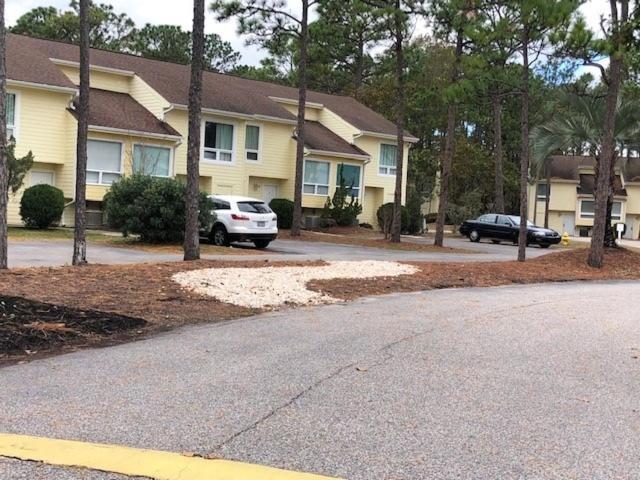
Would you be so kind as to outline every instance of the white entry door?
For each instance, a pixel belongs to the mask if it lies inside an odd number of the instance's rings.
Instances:
[[[278,185],[264,184],[262,186],[262,198],[267,204],[273,199],[278,197]]]

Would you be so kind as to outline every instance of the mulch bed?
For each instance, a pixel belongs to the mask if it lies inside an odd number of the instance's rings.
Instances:
[[[68,344],[83,345],[98,343],[106,338],[112,339],[122,334],[139,332],[147,323],[144,319],[93,310],[82,310],[40,302],[18,297],[0,296],[0,352],[8,356],[23,354],[34,354],[40,351],[54,349]]]
[[[640,254],[624,249],[618,249],[607,252],[604,267],[600,270],[587,267],[588,248],[548,254],[525,262],[472,262],[438,263],[409,262],[420,269],[416,274],[394,277],[367,279],[341,279],[312,281],[309,286],[313,289],[341,299],[348,300],[369,295],[378,295],[395,292],[407,292],[447,288],[500,286],[501,285],[590,280],[631,280],[640,279]]]

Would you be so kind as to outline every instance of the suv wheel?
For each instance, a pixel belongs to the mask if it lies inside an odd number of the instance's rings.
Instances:
[[[476,230],[472,230],[469,235],[469,238],[471,242],[479,242],[480,240],[480,236],[478,231]]]
[[[222,246],[226,247],[230,245],[228,234],[225,227],[220,224],[216,224],[213,228],[210,239],[213,244],[217,246]]]
[[[253,243],[257,249],[263,249],[267,248],[270,243],[270,241],[268,240],[255,240]]]

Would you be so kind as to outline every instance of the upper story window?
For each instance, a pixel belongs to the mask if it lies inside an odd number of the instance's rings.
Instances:
[[[246,160],[255,161],[259,161],[260,137],[260,127],[255,125],[247,125],[245,135],[245,148]]]
[[[226,124],[206,121],[205,124],[204,147],[204,159],[210,161],[229,162],[233,162],[233,146],[234,126],[230,124]]]
[[[389,144],[381,144],[380,154],[379,169],[379,175],[396,175],[396,166],[397,146]]]
[[[166,147],[162,147],[138,144],[135,144],[133,148],[133,172],[148,175],[163,177],[169,177],[171,170],[171,149]]]
[[[6,93],[6,129],[7,139],[9,139],[16,136],[16,93]]]
[[[547,196],[548,186],[548,184],[544,183],[538,183],[536,189],[537,187],[537,199],[540,200],[545,200]]]
[[[580,200],[580,218],[585,218],[587,219],[594,218],[595,214],[595,200]],[[611,216],[612,220],[619,221],[622,219],[622,202],[614,201],[612,205],[612,214]]]
[[[330,165],[328,162],[324,162],[311,160],[305,160],[304,165],[304,172],[303,193],[315,195],[328,195],[329,191],[329,179]]]
[[[87,145],[87,183],[91,184],[110,185],[119,179],[122,175],[122,144],[118,142],[95,140],[88,140]]]
[[[337,184],[340,185],[342,181],[349,190],[349,195],[353,197],[360,197],[360,186],[361,168],[359,165],[343,164],[338,165]]]

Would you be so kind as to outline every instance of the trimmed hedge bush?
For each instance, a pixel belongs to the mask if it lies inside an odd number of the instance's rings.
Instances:
[[[294,205],[293,201],[286,199],[279,198],[275,198],[270,201],[269,206],[274,212],[277,216],[277,220],[278,228],[285,229],[290,229],[292,225],[293,217],[293,211]]]
[[[112,185],[104,198],[104,208],[109,226],[118,229],[126,236],[132,233],[140,235],[142,241],[153,243],[166,243],[182,241],[184,237],[185,219],[185,195],[186,185],[174,179],[155,177],[139,174],[122,178]],[[215,217],[213,202],[206,194],[200,193],[199,218],[201,229],[208,231],[211,227]]]
[[[376,214],[379,227],[385,236],[390,235],[393,221],[394,202],[390,202],[384,204],[379,207]],[[401,213],[401,230],[403,233],[407,231],[407,228],[410,222],[409,214],[405,206],[402,206]]]
[[[42,184],[29,187],[24,192],[20,204],[20,216],[27,227],[45,229],[60,221],[64,208],[64,193],[59,189],[50,185]]]

